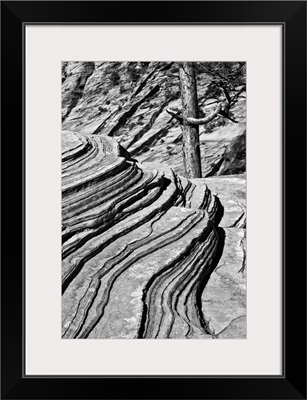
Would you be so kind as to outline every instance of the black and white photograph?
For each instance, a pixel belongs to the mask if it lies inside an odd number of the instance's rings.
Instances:
[[[306,1],[159,2],[70,1],[6,1],[1,2],[1,84],[2,172],[1,341],[1,377],[0,397],[4,399],[241,399],[306,399],[306,222],[306,166],[306,104]],[[298,210],[300,219],[293,217],[293,210]]]
[[[246,280],[247,276],[246,229],[246,107],[247,97],[245,61],[160,61],[107,61],[61,61],[62,122],[62,339],[247,339]]]

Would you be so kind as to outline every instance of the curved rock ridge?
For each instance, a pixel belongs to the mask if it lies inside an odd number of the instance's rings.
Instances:
[[[218,244],[218,236],[215,226],[215,218],[217,214],[217,201],[203,182],[193,182],[175,174],[171,168],[156,164],[138,164],[113,138],[97,135],[83,135],[64,130],[62,139],[62,338],[212,338],[203,310],[201,295],[205,284],[214,268]]]

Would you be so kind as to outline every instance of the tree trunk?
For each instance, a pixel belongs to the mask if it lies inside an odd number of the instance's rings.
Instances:
[[[185,121],[183,121],[182,129],[183,137],[183,154],[185,171],[188,178],[201,178],[202,174],[201,173],[200,148],[199,143],[199,127],[190,125]],[[193,118],[198,118],[198,108],[197,89],[195,73],[192,63],[188,62],[180,63],[180,83],[183,117],[185,119],[190,117]]]

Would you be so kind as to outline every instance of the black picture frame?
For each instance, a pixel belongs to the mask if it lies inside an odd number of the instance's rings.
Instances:
[[[1,43],[2,47],[1,78],[2,89],[1,120],[1,161],[2,217],[1,258],[2,264],[1,297],[1,394],[3,399],[138,399],[142,398],[197,399],[306,399],[306,167],[306,1],[197,1],[158,2],[48,1],[2,1],[1,6]],[[116,24],[247,24],[282,24],[284,33],[283,104],[284,109],[283,138],[283,317],[283,374],[279,376],[168,376],[91,377],[67,376],[50,377],[46,376],[32,377],[24,375],[24,268],[25,228],[24,224],[25,190],[24,148],[25,144],[24,117],[24,53],[23,32],[26,24]],[[259,330],[265,328],[259,320]],[[261,237],[258,243],[261,249]]]

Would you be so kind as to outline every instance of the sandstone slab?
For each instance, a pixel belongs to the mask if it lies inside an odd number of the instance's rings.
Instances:
[[[200,307],[200,291],[203,279],[209,277],[215,266],[214,261],[218,243],[218,237],[214,223],[217,208],[215,199],[204,182],[192,182],[175,174],[171,168],[155,163],[139,164],[127,157],[114,139],[100,135],[75,134],[71,131],[65,131],[62,136],[63,144],[62,181],[62,334],[64,338],[211,338]]]
[[[246,338],[246,275],[245,230],[241,228],[225,228],[225,242],[222,256],[217,266],[211,275],[209,280],[202,294],[202,309],[211,331],[218,338],[234,338],[239,339]]]

